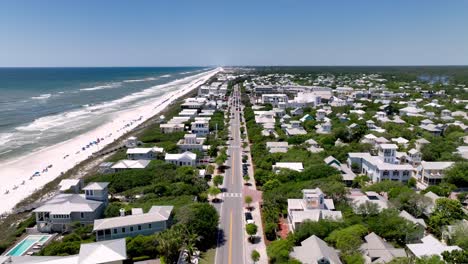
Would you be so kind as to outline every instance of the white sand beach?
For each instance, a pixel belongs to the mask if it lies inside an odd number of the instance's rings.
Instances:
[[[222,69],[218,68],[213,70],[185,78],[181,80],[177,80],[171,83],[183,83],[182,80],[187,79],[187,80],[194,79],[187,84],[182,84],[175,90],[167,93],[146,105],[128,110],[118,112],[111,122],[105,124],[93,130],[66,141],[41,150],[12,161],[3,162],[0,166],[0,214],[11,211],[16,204],[46,184],[89,157],[93,153],[101,149],[108,144],[112,142],[150,118],[163,110],[176,99],[186,94],[205,82]],[[32,177],[35,172],[39,172],[40,176],[36,176]],[[98,141],[99,138],[99,143],[90,144],[90,142]]]

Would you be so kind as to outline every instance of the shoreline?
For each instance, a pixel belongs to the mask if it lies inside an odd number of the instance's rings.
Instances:
[[[115,113],[113,119],[97,128],[68,140],[40,150],[15,160],[5,162],[0,169],[2,184],[0,188],[0,197],[3,201],[0,205],[0,214],[9,214],[20,204],[26,201],[43,187],[78,167],[84,163],[88,163],[94,159],[98,159],[101,157],[93,157],[93,153],[97,152],[121,140],[125,136],[163,111],[175,101],[197,88],[222,69],[217,68],[206,72],[187,77],[187,83],[178,85],[179,81],[183,83],[185,78],[173,81],[177,89],[168,91],[160,97],[141,106],[121,111]],[[31,176],[35,171],[39,171],[42,176]],[[100,143],[90,144],[91,139]],[[4,193],[7,188],[8,194]],[[13,190],[14,185],[18,187]]]

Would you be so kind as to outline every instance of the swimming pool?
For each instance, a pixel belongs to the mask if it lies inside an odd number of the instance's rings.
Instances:
[[[6,253],[7,256],[21,256],[25,254],[35,243],[45,243],[53,235],[30,235],[14,246],[11,250]]]

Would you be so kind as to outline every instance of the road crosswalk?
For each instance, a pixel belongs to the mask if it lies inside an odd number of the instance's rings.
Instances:
[[[227,193],[223,193],[222,196],[225,197],[242,197],[242,193],[233,193],[225,192]]]

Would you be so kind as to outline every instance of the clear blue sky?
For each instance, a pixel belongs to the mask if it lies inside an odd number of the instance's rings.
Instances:
[[[190,65],[443,65],[468,64],[468,0],[434,0],[415,1],[407,0],[369,1],[297,0],[266,1],[254,0],[219,1],[199,0],[156,0],[152,1],[82,0],[77,1],[57,0],[38,1],[4,0],[0,2],[0,66],[167,66]]]

